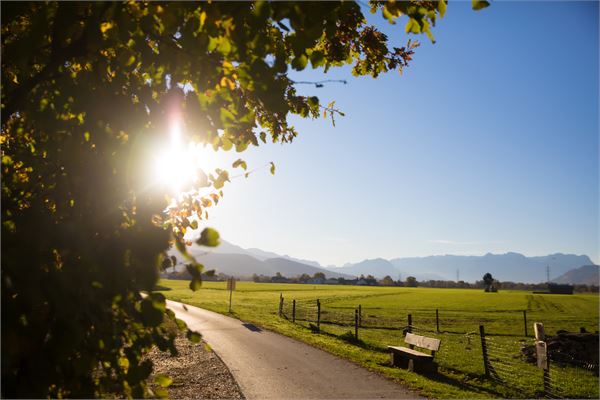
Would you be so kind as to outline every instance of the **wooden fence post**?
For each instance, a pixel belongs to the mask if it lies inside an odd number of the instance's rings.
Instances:
[[[292,305],[292,322],[295,323],[296,317],[296,301],[294,298]]]
[[[408,326],[407,331],[410,333],[412,333],[412,315],[410,314],[408,314]]]
[[[536,352],[538,368],[539,367],[543,369],[543,379],[544,393],[549,397],[551,397],[550,378],[550,357],[548,351],[544,327],[542,323],[534,323],[534,331],[536,342]]]
[[[358,324],[360,328],[362,325],[362,307],[359,303],[358,310]]]
[[[280,293],[279,310],[279,316],[281,317],[283,314],[283,308],[284,300],[282,294],[283,293]]]
[[[355,309],[355,339],[358,339],[358,335],[359,321],[359,310],[357,309]]]
[[[524,327],[525,337],[529,336],[528,335],[527,323],[527,319],[526,310],[523,310]]]
[[[320,332],[321,310],[321,306],[320,301],[321,300],[317,299],[317,331]]]
[[[487,348],[485,336],[484,326],[480,324],[479,328],[481,341],[483,358],[484,366],[485,376],[488,377],[490,376],[489,365],[489,361],[487,352]]]
[[[436,330],[438,334],[440,332],[439,325],[439,311],[440,310],[436,309]]]

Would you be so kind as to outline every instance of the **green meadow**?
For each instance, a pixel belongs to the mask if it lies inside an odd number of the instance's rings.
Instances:
[[[347,359],[411,387],[427,397],[444,398],[527,398],[544,397],[543,372],[533,364],[527,363],[521,353],[521,347],[533,343],[533,322],[543,322],[548,334],[553,335],[558,330],[578,331],[581,327],[593,332],[599,330],[598,294],[547,295],[521,291],[504,291],[489,293],[473,289],[449,289],[278,284],[239,282],[233,296],[232,313],[234,317],[300,340]],[[435,358],[440,367],[437,374],[421,375],[390,366],[387,345],[403,345],[404,330],[409,313],[412,317],[413,332],[441,339],[441,347]],[[167,298],[226,314],[229,306],[229,296],[224,282],[205,282],[199,291],[191,292],[186,281],[162,280],[159,289]],[[550,373],[551,395],[558,397],[581,398],[599,398],[598,377],[592,372],[579,368],[551,365]],[[485,376],[479,325],[484,325],[489,358],[494,371],[492,378]],[[361,324],[357,340],[353,337],[355,311],[361,305]],[[315,332],[317,298],[321,304],[321,331]],[[284,318],[278,315],[280,296],[284,299]],[[292,300],[296,300],[296,323],[292,322]],[[436,309],[439,316],[439,332],[436,323]],[[527,326],[522,312],[526,310]]]

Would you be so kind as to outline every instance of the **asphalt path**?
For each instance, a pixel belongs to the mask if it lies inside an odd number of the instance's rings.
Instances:
[[[203,338],[228,367],[247,399],[358,399],[393,398],[399,399],[418,398],[416,393],[379,375],[350,362],[295,340],[257,327],[239,320],[206,310],[176,302],[168,301],[168,307],[174,311],[177,317],[185,321],[190,329],[200,332]]]

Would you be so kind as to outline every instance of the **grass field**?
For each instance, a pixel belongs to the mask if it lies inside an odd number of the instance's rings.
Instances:
[[[241,319],[298,339],[355,362],[419,390],[423,396],[441,398],[476,398],[489,397],[512,398],[530,398],[543,396],[543,372],[534,365],[526,363],[520,355],[521,345],[533,343],[532,322],[543,322],[549,335],[559,329],[577,331],[583,326],[589,331],[599,330],[598,294],[554,295],[542,295],[521,291],[501,291],[497,293],[485,293],[480,290],[342,286],[287,284],[261,284],[239,281],[233,297],[233,315]],[[414,331],[430,337],[440,337],[442,344],[436,358],[440,366],[438,374],[421,375],[390,366],[386,345],[401,345],[408,314],[412,315]],[[196,292],[189,291],[187,281],[162,280],[160,288],[167,298],[227,314],[229,297],[224,282],[205,282],[202,289]],[[598,398],[598,376],[581,368],[561,367],[553,364],[550,374],[554,394],[561,397],[582,398]],[[496,372],[496,379],[485,378],[479,326],[484,324],[491,364]],[[359,304],[362,309],[362,326],[357,342],[349,332],[354,332],[354,313]],[[314,333],[309,327],[309,323],[316,324],[316,299],[321,301],[321,333]],[[279,296],[284,296],[284,311],[287,319],[278,316]],[[527,311],[529,337],[524,336],[523,310]],[[296,323],[291,322],[291,303],[296,300]],[[439,310],[439,333],[436,328],[435,309]]]

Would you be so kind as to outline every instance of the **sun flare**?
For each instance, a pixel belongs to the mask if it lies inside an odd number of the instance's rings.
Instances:
[[[170,142],[165,148],[160,149],[154,161],[154,171],[153,175],[156,183],[169,189],[172,194],[179,194],[188,190],[195,186],[203,184],[208,174],[218,167],[217,153],[211,148],[199,143],[192,142],[184,143],[182,138],[181,125],[175,120],[171,125],[169,134]]]

